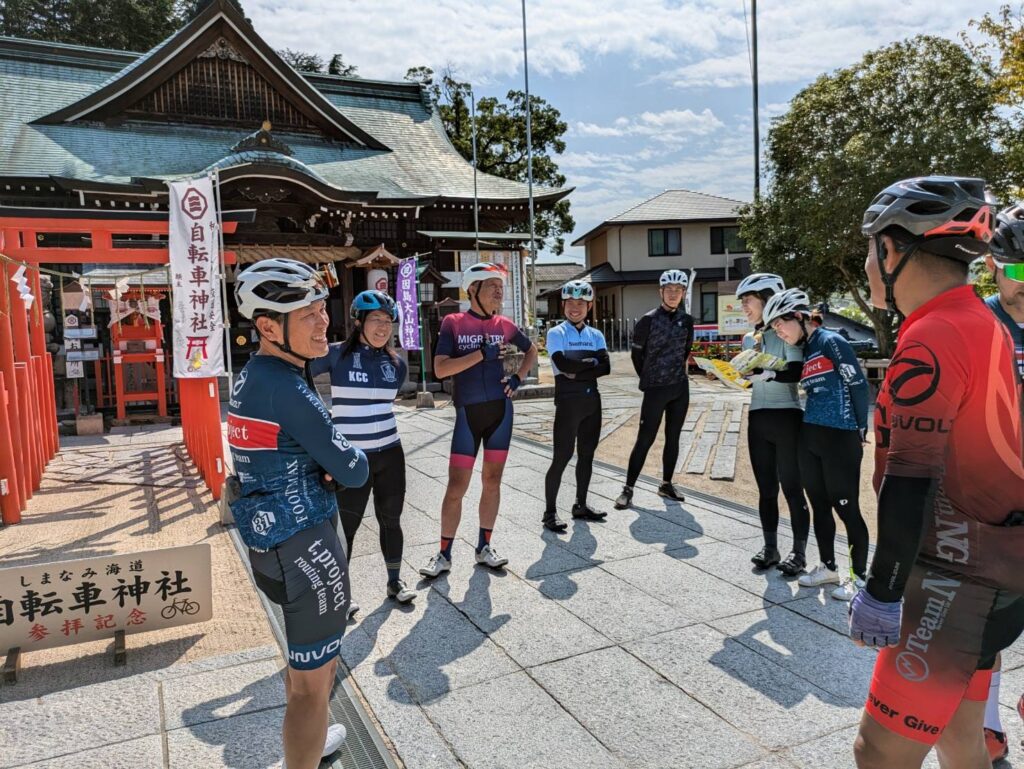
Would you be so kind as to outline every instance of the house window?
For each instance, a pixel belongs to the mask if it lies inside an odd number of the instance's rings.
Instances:
[[[723,254],[728,250],[729,254],[748,253],[748,247],[744,240],[740,235],[738,226],[730,226],[726,227],[710,227],[711,247],[711,254]]]
[[[701,295],[700,323],[717,323],[717,303],[718,295],[714,292],[702,292]]]
[[[648,234],[649,256],[653,257],[670,256],[677,256],[681,255],[681,230],[677,228],[669,229],[652,229],[648,230]]]

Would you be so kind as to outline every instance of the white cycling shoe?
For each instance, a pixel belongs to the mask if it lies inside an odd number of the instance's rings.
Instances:
[[[488,544],[480,551],[476,553],[476,562],[495,569],[505,566],[508,562],[508,558],[500,556],[494,548]]]
[[[331,755],[340,749],[346,738],[347,734],[346,728],[340,724],[331,724],[328,729],[322,754],[323,758]]]

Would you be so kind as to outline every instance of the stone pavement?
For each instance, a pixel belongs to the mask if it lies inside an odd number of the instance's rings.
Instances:
[[[712,480],[731,480],[735,473],[741,421],[749,403],[749,394],[706,379],[699,374],[690,377],[691,404],[680,440],[680,450],[675,472],[703,476],[707,473]],[[642,398],[628,353],[612,353],[612,373],[600,380],[603,415],[601,442],[606,441],[638,415]],[[553,402],[548,400],[516,401],[515,434],[550,445],[554,415]],[[654,458],[660,457],[660,439],[648,456]],[[548,359],[542,359],[541,366],[550,366]],[[622,457],[621,465],[625,465],[627,457]],[[679,481],[686,483],[685,477],[681,475]]]
[[[511,560],[508,569],[497,573],[473,565],[479,476],[471,486],[452,573],[429,584],[416,579],[415,571],[437,547],[453,409],[403,411],[398,415],[409,467],[404,577],[419,591],[414,605],[400,608],[383,597],[385,573],[371,512],[357,538],[351,570],[353,593],[363,609],[341,648],[349,682],[367,707],[396,763],[412,769],[559,769],[563,767],[809,769],[853,768],[851,747],[874,657],[844,637],[845,605],[771,574],[755,575],[747,561],[760,535],[751,513],[699,493],[682,505],[656,497],[651,479],[641,479],[632,511],[610,511],[623,479],[620,470],[602,464],[596,468],[590,503],[611,513],[606,524],[576,523],[560,538],[538,526],[549,450],[535,441],[514,440],[493,542]],[[107,644],[37,665],[30,658],[17,686],[0,686],[0,768],[51,769],[281,769],[279,731],[284,711],[280,648],[269,643],[270,616],[262,630],[236,651],[189,660],[189,650],[207,644],[212,625],[182,628],[187,637],[162,644],[130,639],[128,667],[113,668]],[[114,446],[81,447],[94,461],[78,464],[66,456],[52,467],[49,492],[34,499],[30,514],[57,515],[42,508],[48,498],[80,494],[92,483],[157,506],[124,531],[137,542],[160,533],[162,515],[179,525],[193,519],[207,537],[224,537],[207,493],[194,503],[195,477],[176,466],[180,436],[169,430],[164,444],[134,433]],[[1024,643],[1005,654],[1003,704],[1015,764],[1021,765],[1021,724],[1011,709],[1024,686]],[[27,537],[22,551],[40,558],[40,525],[31,522],[0,532],[0,544]],[[245,579],[239,584],[218,583],[218,601],[252,603],[257,592]],[[78,552],[111,545],[111,527],[101,526],[101,535],[70,536]],[[370,765],[351,740],[334,765],[354,769]],[[169,504],[165,487],[180,484],[192,511]],[[574,490],[569,467],[559,502],[566,510]],[[70,522],[79,519],[73,499],[66,508]]]
[[[649,478],[637,486],[634,509],[620,512],[610,509],[622,483],[620,471],[599,466],[592,487],[592,505],[611,511],[605,524],[574,523],[564,537],[540,530],[544,475],[550,456],[545,447],[516,439],[511,450],[493,542],[511,560],[506,571],[494,572],[473,565],[478,474],[469,493],[451,572],[430,583],[416,580],[415,571],[437,548],[440,500],[444,491],[453,410],[405,412],[398,418],[408,461],[405,578],[421,591],[412,607],[398,607],[383,598],[384,572],[371,516],[357,539],[352,564],[353,593],[364,609],[343,645],[343,660],[395,751],[407,767],[423,768],[700,767],[843,769],[854,766],[851,749],[875,654],[856,647],[844,637],[846,605],[777,575],[753,573],[748,560],[760,537],[756,519],[702,495],[681,505],[658,497]],[[1020,722],[1010,709],[1024,687],[1024,643],[1006,655],[1003,692],[1004,722],[1011,728],[1014,760],[1020,764]],[[570,467],[559,505],[567,510],[573,495]]]

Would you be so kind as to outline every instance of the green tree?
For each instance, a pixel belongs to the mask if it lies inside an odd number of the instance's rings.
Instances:
[[[277,51],[278,55],[295,70],[300,72],[317,73],[323,72],[325,68],[324,60],[318,55],[286,48]]]
[[[0,34],[47,41],[133,51],[148,51],[175,32],[181,24],[176,0],[61,0],[4,0],[0,5]]]
[[[352,77],[357,77],[358,66],[344,63],[343,54],[334,54],[329,63],[327,70],[328,74]]]
[[[984,298],[989,296],[998,292],[998,288],[995,281],[995,277],[983,262],[977,262],[972,266],[971,273],[971,281],[978,296]]]
[[[774,120],[767,139],[765,167],[772,182],[766,194],[742,211],[741,232],[754,253],[757,268],[780,273],[792,285],[803,287],[820,300],[837,293],[849,293],[876,328],[882,353],[892,350],[892,329],[887,314],[870,306],[863,266],[867,244],[859,230],[863,211],[877,192],[898,179],[935,173],[986,177],[997,193],[1004,192],[1011,181],[997,145],[1006,121],[997,113],[991,77],[961,46],[942,38],[920,36],[866,54],[860,63],[823,76],[797,94],[786,114]]]
[[[493,175],[522,182],[527,182],[526,99],[524,91],[510,90],[503,101],[493,96],[481,98],[476,102],[478,170]],[[449,66],[438,79],[430,67],[416,67],[407,70],[406,79],[422,83],[432,95],[450,141],[464,158],[471,160],[473,156],[470,84],[460,81]],[[534,183],[559,188],[566,184],[566,177],[560,173],[554,156],[563,153],[566,147],[563,137],[567,129],[559,111],[542,98],[531,94],[531,129]],[[563,200],[535,214],[536,235],[557,255],[564,251],[564,234],[572,231],[575,225],[568,200]]]

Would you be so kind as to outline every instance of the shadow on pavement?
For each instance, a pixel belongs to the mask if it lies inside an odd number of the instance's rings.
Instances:
[[[201,632],[193,635],[159,643],[145,645],[145,635],[140,641],[133,636],[128,637],[127,665],[115,667],[113,659],[113,642],[106,643],[102,651],[56,663],[35,666],[27,665],[21,671],[18,684],[0,684],[0,704],[39,698],[55,692],[65,692],[80,687],[109,682],[168,669],[178,662],[205,636]],[[25,659],[30,663],[33,656],[29,655]],[[96,641],[93,646],[98,647],[101,642]]]
[[[434,702],[451,691],[451,682],[444,668],[469,655],[488,640],[488,636],[504,626],[511,618],[507,613],[491,617],[490,580],[506,578],[507,572],[494,572],[482,567],[475,567],[463,601],[457,604],[449,600],[451,587],[447,573],[436,579],[426,594],[425,613],[388,655],[375,663],[374,672],[378,677],[393,676],[388,686],[388,697],[397,702],[406,702],[409,694],[420,704]]]

